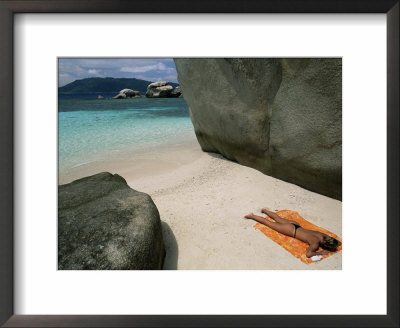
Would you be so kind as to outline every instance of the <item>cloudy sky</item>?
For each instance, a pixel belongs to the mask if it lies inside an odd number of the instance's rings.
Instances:
[[[91,77],[112,77],[117,78],[121,77],[128,78],[134,78],[152,81],[162,81],[177,82],[177,75],[175,65],[172,59],[160,59],[152,58],[140,59],[136,58],[132,59],[112,58],[59,58],[59,68],[58,72],[59,76],[59,87],[76,80]]]

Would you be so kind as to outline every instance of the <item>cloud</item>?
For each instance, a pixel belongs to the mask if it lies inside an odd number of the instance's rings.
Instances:
[[[112,77],[117,78],[121,77],[128,78],[137,78],[152,81],[158,81],[165,80],[173,82],[177,82],[177,75],[175,65],[172,59],[167,58],[86,58],[60,58],[58,62],[59,64],[59,85],[61,86],[76,80],[95,76],[104,77]]]
[[[150,75],[137,75],[136,78],[150,81],[155,82],[163,81],[172,82],[177,82],[176,75],[163,75],[162,77],[158,76]]]
[[[121,72],[141,73],[142,73],[154,70],[164,71],[169,69],[167,66],[162,63],[158,63],[154,65],[141,66],[123,67],[119,70],[121,70]]]

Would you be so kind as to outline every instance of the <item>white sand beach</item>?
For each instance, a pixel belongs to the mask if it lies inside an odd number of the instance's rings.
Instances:
[[[274,210],[290,209],[299,212],[305,219],[342,237],[342,203],[338,201],[263,174],[256,170],[225,159],[217,154],[203,152],[195,139],[176,144],[160,147],[137,153],[124,154],[125,159],[96,162],[78,166],[68,171],[60,173],[59,183],[63,184],[85,176],[104,171],[118,174],[124,177],[131,188],[149,194],[159,210],[162,223],[164,240],[167,253],[163,269],[196,270],[247,270],[292,269],[296,270],[311,269],[342,269],[342,251],[319,262],[305,264],[254,228],[255,221],[242,219],[249,212],[260,213],[262,206]]]

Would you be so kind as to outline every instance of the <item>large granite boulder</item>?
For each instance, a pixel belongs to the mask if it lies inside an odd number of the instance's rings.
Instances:
[[[305,188],[341,200],[342,188],[342,77],[341,58],[282,59],[174,59],[178,74],[178,78],[184,97],[190,108],[190,113],[198,141],[204,151],[221,153],[227,158],[257,169],[264,173],[301,186]]]
[[[168,84],[169,83],[164,81],[162,82],[155,82],[148,85],[146,93],[146,97],[153,98],[160,98],[169,97],[173,91],[173,87],[172,86]]]
[[[108,173],[101,173],[77,180],[58,187],[58,269],[63,270],[110,270],[161,269],[165,253],[159,213],[150,196],[130,188],[121,176]]]
[[[140,97],[140,92],[135,90],[129,89],[123,89],[119,91],[119,94],[112,98],[117,99],[122,99],[131,98]]]

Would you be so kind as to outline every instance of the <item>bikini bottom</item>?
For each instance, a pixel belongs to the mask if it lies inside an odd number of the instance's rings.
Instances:
[[[297,229],[301,227],[300,225],[293,223],[294,229],[293,239],[294,237],[295,239]]]

